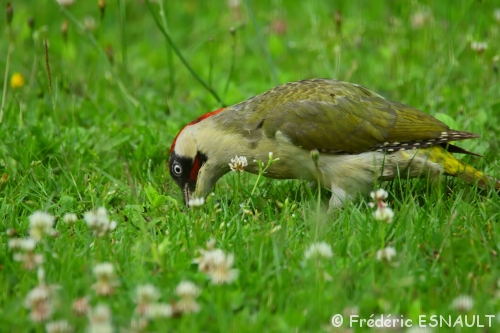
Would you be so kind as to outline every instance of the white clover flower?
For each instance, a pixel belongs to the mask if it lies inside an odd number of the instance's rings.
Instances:
[[[392,209],[388,207],[382,207],[378,209],[373,213],[374,218],[378,221],[383,221],[389,223],[391,223],[394,216],[394,213]]]
[[[427,18],[427,17],[426,13],[421,11],[422,12],[417,12],[412,15],[410,19],[412,27],[415,28],[420,28],[424,26],[426,22]]]
[[[277,232],[283,227],[280,225],[278,225],[274,227],[273,228],[270,232],[270,234],[272,234]]]
[[[207,273],[213,284],[229,284],[235,281],[238,276],[238,270],[232,268],[234,261],[234,254],[229,254],[227,255],[223,253],[222,254],[218,253],[213,258],[213,265],[212,269]]]
[[[44,285],[39,285],[29,291],[26,297],[25,302],[25,306],[30,309],[34,307],[38,302],[44,301],[50,298],[50,290]]]
[[[195,298],[182,298],[174,304],[174,309],[176,313],[195,313],[199,312],[200,308],[200,305],[196,302]]]
[[[474,302],[473,298],[467,295],[460,295],[452,301],[451,306],[452,309],[459,311],[465,312],[469,311],[473,308],[474,304]]]
[[[113,333],[114,329],[111,320],[111,311],[107,305],[99,304],[91,310],[89,314],[89,322],[88,333]]]
[[[179,296],[180,300],[175,303],[174,307],[176,312],[185,313],[194,313],[200,311],[200,306],[196,301],[196,297],[198,297],[201,291],[193,282],[189,281],[182,281],[176,286],[175,293]]]
[[[78,216],[76,214],[72,213],[67,213],[63,216],[63,220],[66,224],[71,225],[75,224],[78,220]]]
[[[89,297],[85,296],[74,300],[72,304],[72,309],[75,315],[77,316],[81,316],[85,314],[89,313],[90,310]]]
[[[130,328],[124,332],[132,333],[136,333],[145,332],[148,325],[148,320],[144,317],[135,317],[131,319]]]
[[[94,274],[96,277],[97,281],[92,287],[98,295],[111,295],[114,291],[115,287],[119,285],[119,283],[115,277],[114,268],[112,264],[108,262],[104,262],[95,266],[93,270]]]
[[[58,4],[64,7],[68,7],[72,5],[73,3],[74,5],[75,0],[56,0]]]
[[[155,302],[159,300],[160,296],[161,296],[159,291],[156,287],[151,284],[144,284],[146,285],[141,285],[136,287],[135,295],[136,293],[135,299],[134,299],[137,304],[141,304],[143,303],[150,304]]]
[[[84,218],[89,228],[94,231],[94,234],[100,237],[115,229],[117,225],[116,221],[110,221],[107,212],[106,208],[101,207],[96,210],[87,212],[84,214]]]
[[[40,211],[35,211],[29,218],[30,224],[30,228],[29,232],[31,237],[32,238],[37,241],[41,240],[44,234],[52,235],[56,232],[53,228],[54,222],[54,217],[48,213]]]
[[[485,51],[488,47],[488,43],[486,42],[472,41],[471,44],[471,49],[479,54],[480,54]]]
[[[147,309],[144,315],[148,318],[154,319],[155,318],[162,318],[171,317],[173,313],[173,309],[171,305],[166,303],[154,303],[147,307]]]
[[[33,252],[36,246],[36,242],[34,239],[30,238],[22,238],[24,239],[18,238],[11,238],[13,239],[9,239],[8,244],[9,249],[14,250],[20,250],[28,252]]]
[[[102,262],[104,263],[97,264],[93,269],[94,275],[95,275],[97,279],[109,279],[113,277],[114,277],[114,268],[112,264],[108,262]]]
[[[342,314],[346,317],[350,318],[352,316],[358,316],[359,314],[359,307],[357,306],[350,306],[352,307],[347,307],[343,309]]]
[[[14,261],[21,262],[23,263],[23,268],[24,268],[31,271],[38,267],[39,265],[43,264],[44,260],[44,256],[40,254],[37,254],[33,252],[26,252],[24,253],[14,253],[13,257]]]
[[[388,246],[387,248],[381,249],[377,251],[376,256],[377,261],[380,261],[385,260],[389,262],[390,261],[396,256],[397,253],[394,247]]]
[[[236,154],[235,158],[231,159],[231,161],[229,164],[231,171],[235,172],[238,171],[243,172],[246,166],[248,166],[247,158],[244,156],[240,156],[239,158]]]
[[[500,8],[498,8],[494,10],[494,17],[496,21],[500,23]]]
[[[30,309],[30,317],[32,321],[37,322],[42,322],[50,318],[53,312],[53,308],[52,291],[55,288],[42,284],[40,284],[28,292],[26,296],[24,304],[26,308]]]
[[[333,253],[331,247],[328,243],[324,242],[318,242],[310,245],[306,250],[304,254],[305,259],[308,260],[312,258],[318,259],[322,258],[326,258],[327,259],[332,257]]]
[[[95,30],[96,26],[96,21],[94,17],[90,16],[85,16],[83,22],[83,24],[86,30],[91,31]]]
[[[382,189],[378,189],[377,191],[373,191],[370,193],[370,197],[375,201],[383,201],[387,199],[388,197],[388,193],[386,190]]]
[[[156,287],[150,284],[141,285],[136,288],[134,301],[137,304],[136,311],[138,314],[143,315],[147,312],[149,307],[157,302],[161,296],[160,293]]]
[[[205,201],[206,200],[202,197],[200,198],[195,198],[189,199],[188,204],[189,207],[200,207],[204,205]]]
[[[175,292],[178,296],[182,298],[185,297],[189,297],[194,298],[200,295],[200,290],[193,282],[184,280],[180,282],[177,286],[175,290]]]
[[[97,304],[91,311],[89,318],[91,322],[100,323],[106,322],[111,320],[111,311],[108,305],[102,304]]]
[[[214,249],[216,244],[216,240],[214,238],[210,238],[206,243],[206,247],[208,250],[212,250]],[[500,284],[500,279],[499,282]]]
[[[224,256],[224,252],[223,251],[219,249],[207,250],[200,249],[200,252],[201,256],[193,260],[194,263],[198,264],[198,269],[202,272],[207,273],[211,270],[212,270],[215,264],[213,259],[217,256]]]
[[[239,8],[241,5],[241,0],[228,0],[227,2],[229,7],[234,8]]]
[[[234,261],[234,255],[230,254],[226,255],[221,249],[212,249],[215,244],[215,240],[210,240],[207,245],[208,250],[200,249],[200,257],[194,259],[193,262],[198,264],[198,270],[206,274],[211,280],[213,284],[218,284],[231,283],[238,277],[238,270],[232,268]]]
[[[20,249],[27,252],[33,252],[36,246],[36,242],[34,239],[30,238],[25,238],[20,240]]]
[[[409,333],[431,333],[433,329],[426,327],[412,326],[414,327],[411,327],[404,332]]]
[[[45,326],[46,332],[49,333],[69,333],[73,332],[73,327],[65,320],[60,320],[56,321],[48,322]]]

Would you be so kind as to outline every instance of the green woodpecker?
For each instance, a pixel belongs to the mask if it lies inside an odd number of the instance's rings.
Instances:
[[[481,187],[491,186],[500,190],[500,181],[495,180],[454,157],[451,153],[473,154],[447,142],[479,137],[472,133],[453,130],[437,119],[415,108],[396,102],[390,101],[359,85],[345,82],[325,79],[311,79],[281,85],[238,104],[208,113],[188,124],[178,133],[170,148],[169,168],[171,176],[182,190],[185,204],[191,199],[204,197],[210,192],[219,178],[231,170],[228,164],[236,155],[247,157],[248,165],[244,170],[253,173],[258,173],[258,166],[255,160],[266,162],[271,151],[279,160],[270,166],[264,175],[272,178],[320,181],[323,186],[331,189],[330,208],[339,207],[359,194],[366,195],[372,190],[375,181],[391,180],[398,176],[411,177],[429,176],[434,178],[442,174],[455,176]],[[312,161],[311,150],[317,150],[320,154],[319,159]]]

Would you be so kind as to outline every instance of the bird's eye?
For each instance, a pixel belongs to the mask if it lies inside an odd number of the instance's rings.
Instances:
[[[172,167],[173,173],[176,175],[181,175],[182,173],[182,167],[178,164],[174,164]]]

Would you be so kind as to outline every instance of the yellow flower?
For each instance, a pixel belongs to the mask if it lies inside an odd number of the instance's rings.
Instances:
[[[20,88],[25,84],[25,80],[23,76],[20,73],[16,72],[12,75],[11,79],[10,84],[11,82],[11,87],[14,89]]]

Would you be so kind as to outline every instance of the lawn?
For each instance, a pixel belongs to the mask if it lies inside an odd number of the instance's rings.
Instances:
[[[62,8],[55,0],[13,1],[10,29],[2,13],[0,55],[1,88],[6,87],[0,126],[0,330],[4,332],[68,332],[70,326],[77,332],[337,332],[368,331],[367,323],[349,328],[349,319],[399,318],[413,322],[389,330],[403,332],[492,332],[500,330],[500,196],[492,190],[480,190],[460,180],[443,177],[440,186],[430,186],[428,179],[402,179],[375,185],[388,191],[387,205],[395,212],[391,224],[375,220],[369,197],[327,214],[328,190],[320,193],[298,180],[275,180],[232,172],[222,178],[202,208],[184,208],[181,192],[169,176],[168,161],[170,144],[181,127],[204,113],[239,102],[285,82],[317,77],[338,79],[360,84],[392,100],[419,108],[457,129],[481,134],[481,138],[459,142],[459,146],[485,157],[459,156],[466,162],[500,179],[500,5],[488,0],[432,1],[196,1],[98,1],[78,1]],[[480,319],[470,328],[451,327],[459,318]],[[452,323],[432,328],[431,315],[441,316]],[[344,315],[344,324],[337,328],[331,322],[335,313]],[[426,320],[427,328],[416,329],[420,320]]]

